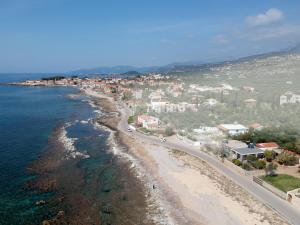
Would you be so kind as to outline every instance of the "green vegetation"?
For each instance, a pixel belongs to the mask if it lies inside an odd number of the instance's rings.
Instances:
[[[135,116],[129,116],[128,120],[128,124],[134,124],[135,122]]]
[[[265,170],[266,174],[266,176],[274,176],[276,175],[276,171],[278,167],[277,164],[271,163],[270,163],[266,166]]]
[[[273,176],[263,176],[262,179],[268,183],[281,190],[284,192],[287,192],[295,189],[300,188],[300,179],[289,175],[283,174],[279,174],[281,175]]]
[[[263,129],[259,131],[250,131],[244,134],[239,135],[232,137],[236,140],[238,140],[246,142],[248,141],[254,143],[272,142],[276,142],[281,148],[286,149],[287,149],[296,153],[300,153],[300,132],[296,130],[287,128],[280,127],[282,128],[269,128]]]
[[[65,77],[63,76],[52,76],[54,77],[50,77],[42,78],[42,80],[48,81],[52,80],[53,81],[65,79]]]
[[[269,151],[267,149],[264,153],[265,158],[267,162],[271,162],[274,158],[274,155],[272,151]]]
[[[237,159],[233,159],[232,162],[233,163],[238,166],[242,166],[242,162],[241,161]]]
[[[138,129],[140,130],[140,131],[147,134],[152,134],[153,132],[143,127],[142,127]]]
[[[251,165],[250,167],[249,163],[243,163],[242,166],[243,169],[249,171],[251,170]]]
[[[133,97],[132,92],[125,91],[127,92],[124,92],[122,99],[122,100],[127,101],[131,99],[132,99],[132,95]]]
[[[184,91],[182,95],[175,97],[168,96],[172,102],[181,102],[185,101],[191,103],[200,103],[198,112],[174,113],[165,113],[160,116],[166,118],[177,130],[199,128],[199,126],[216,126],[222,123],[233,123],[236,121],[246,126],[248,126],[254,123],[259,123],[266,127],[284,127],[294,128],[300,132],[300,104],[292,104],[280,105],[280,96],[289,91],[299,94],[300,72],[299,60],[295,57],[280,56],[280,59],[276,58],[266,58],[258,60],[254,60],[250,59],[243,62],[239,62],[231,64],[209,65],[199,68],[195,68],[195,71],[170,72],[168,75],[182,79]],[[191,90],[189,84],[195,84],[201,86],[217,87],[221,84],[227,84],[232,86],[234,90],[222,92],[217,92],[207,91],[203,92]],[[215,98],[220,104],[210,107],[204,104],[208,98]],[[256,104],[250,106],[244,102],[247,98],[256,100]],[[244,86],[253,87],[254,91],[250,91],[244,90]],[[284,147],[292,151],[289,145]],[[290,85],[285,83],[290,80]],[[295,145],[290,146],[295,148]]]
[[[250,165],[255,168],[258,169],[264,169],[266,166],[266,162],[263,160],[257,159],[256,156],[252,155],[248,155],[250,156],[247,156],[247,161],[249,164]]]
[[[165,132],[164,132],[166,136],[172,136],[174,133],[173,128],[169,127],[166,127]]]
[[[279,154],[277,158],[278,163],[281,164],[288,166],[292,166],[297,164],[298,163],[298,159],[294,156],[290,154],[284,152],[280,154]]]

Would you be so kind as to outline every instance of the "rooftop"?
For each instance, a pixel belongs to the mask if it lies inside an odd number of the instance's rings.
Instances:
[[[226,130],[243,130],[246,129],[244,130],[248,129],[244,126],[240,124],[220,124],[219,126],[222,130],[222,128]]]
[[[260,143],[256,144],[256,147],[261,148],[279,148],[278,144],[274,142],[270,142],[266,143]]]
[[[246,147],[248,148],[239,148],[233,149],[233,151],[241,155],[245,155],[258,154],[263,154],[264,152],[264,151],[257,148],[250,148]]]

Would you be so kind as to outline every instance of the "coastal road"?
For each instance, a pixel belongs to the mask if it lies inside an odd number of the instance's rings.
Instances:
[[[128,132],[128,126],[127,119],[130,114],[129,110],[123,107],[122,112],[122,118],[118,126],[119,130],[129,135],[131,135],[142,141],[152,144],[160,145],[172,149],[176,149],[194,156],[206,162],[218,171],[243,188],[262,202],[274,210],[278,213],[289,222],[294,225],[300,225],[300,211],[296,210],[292,205],[254,182],[248,178],[230,169],[224,165],[221,161],[214,157],[192,146],[189,146],[183,143],[176,143],[168,141],[163,143],[162,144],[157,137],[145,135],[139,132],[131,131],[133,132]]]

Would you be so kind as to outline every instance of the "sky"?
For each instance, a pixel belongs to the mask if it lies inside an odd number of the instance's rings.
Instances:
[[[294,0],[178,0],[88,0],[0,0],[0,72],[65,72],[78,69],[105,66],[125,65],[140,66],[164,65],[176,62],[213,62],[237,58],[250,55],[290,48],[300,42],[300,0]]]

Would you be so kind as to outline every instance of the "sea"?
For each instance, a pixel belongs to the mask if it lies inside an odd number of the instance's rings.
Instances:
[[[21,81],[28,79],[38,79],[48,74],[0,74],[0,212],[0,225],[20,225],[41,224],[46,221],[50,221],[49,224],[153,224],[146,219],[144,191],[139,180],[135,178],[130,170],[130,165],[112,152],[109,142],[111,132],[98,126],[93,122],[102,112],[91,104],[91,99],[80,94],[78,89],[69,87],[30,87],[5,85],[4,83]],[[29,169],[35,167],[34,171]]]

